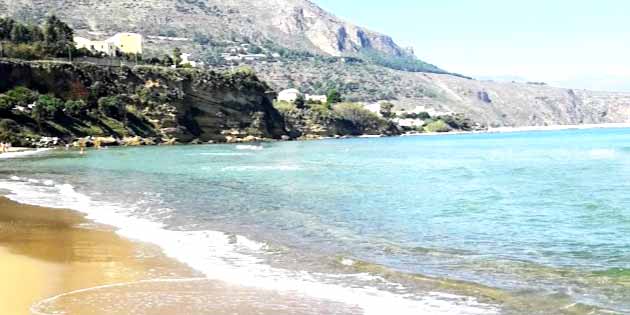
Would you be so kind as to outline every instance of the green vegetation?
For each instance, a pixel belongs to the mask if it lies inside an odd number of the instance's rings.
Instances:
[[[447,132],[451,131],[451,127],[442,120],[440,119],[427,124],[424,128],[424,131],[429,132],[436,132],[440,133]]]
[[[73,29],[53,15],[48,18],[43,26],[31,25],[23,24],[9,18],[0,18],[0,57],[6,57],[30,60],[61,57],[76,56],[92,56],[91,52],[84,49],[77,50],[73,42]]]
[[[398,70],[414,72],[444,73],[448,73],[434,65],[422,61],[411,55],[395,56],[374,50],[371,49],[361,50],[360,56],[376,64],[393,69]]]
[[[379,129],[385,121],[377,115],[366,109],[362,105],[354,103],[341,103],[333,107],[334,112],[342,119],[350,122],[354,125],[361,130],[375,129]]]
[[[340,103],[330,106],[327,104],[308,104],[304,108],[300,108],[294,104],[286,102],[275,102],[274,106],[283,116],[290,129],[298,129],[302,135],[315,132],[316,134],[330,136],[341,135],[381,134],[390,132],[391,123],[366,109],[362,105],[355,103]]]
[[[386,102],[384,102],[380,104],[380,113],[384,118],[388,119],[395,118],[396,114],[392,112],[394,106],[392,103]]]
[[[328,90],[326,96],[327,94],[327,100],[328,104],[334,104],[343,102],[343,99],[341,95],[338,91],[338,90],[333,88]]]
[[[429,113],[425,112],[420,112],[418,113],[406,113],[400,114],[400,118],[407,119],[413,119],[426,120],[431,119],[431,117]]]
[[[150,133],[150,124],[139,112],[131,100],[118,96],[96,98],[93,102],[88,102],[89,96],[82,99],[69,99],[65,100],[51,94],[41,94],[36,91],[20,86],[0,94],[0,141],[10,141],[17,145],[28,146],[32,144],[27,139],[35,140],[44,135],[53,136],[73,135],[77,137],[89,135],[96,136],[125,136]],[[132,126],[127,125],[131,120]]]

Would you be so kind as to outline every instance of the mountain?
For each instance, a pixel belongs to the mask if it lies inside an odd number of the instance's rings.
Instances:
[[[260,1],[238,0],[113,0],[104,2],[96,0],[71,1],[67,0],[1,0],[0,11],[9,16],[37,21],[42,19],[45,15],[53,13],[61,17],[76,29],[87,30],[95,32],[114,32],[123,29],[148,35],[162,35],[173,34],[179,37],[191,38],[196,34],[205,35],[217,40],[229,40],[262,42],[266,40],[270,40],[287,48],[313,51],[332,56],[357,53],[363,50],[371,50],[397,57],[408,55],[408,51],[398,46],[391,37],[365,29],[339,19],[307,0],[268,0]]]
[[[630,93],[593,92],[584,90],[561,89],[539,84],[481,81],[450,74],[436,66],[415,58],[412,50],[402,48],[389,36],[377,33],[342,20],[306,0],[144,0],[112,0],[104,2],[99,0],[0,0],[0,14],[35,22],[41,21],[47,14],[54,13],[70,24],[81,36],[102,37],[121,31],[140,32],[147,37],[145,55],[158,57],[177,47],[199,59],[211,62],[218,60],[226,48],[248,42],[264,53],[281,57],[249,63],[261,79],[266,81],[276,90],[294,87],[313,94],[324,94],[328,89],[337,88],[348,100],[366,102],[388,101],[394,103],[399,110],[461,113],[483,124],[507,126],[621,122],[630,121]]]

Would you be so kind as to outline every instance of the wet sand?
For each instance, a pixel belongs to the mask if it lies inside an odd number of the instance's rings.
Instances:
[[[199,276],[195,272],[183,265],[164,256],[158,248],[148,245],[131,242],[116,235],[112,229],[90,223],[80,214],[70,211],[22,205],[0,197],[0,280],[0,314],[23,315],[30,314],[29,308],[33,303],[48,297],[74,290],[108,284],[158,278],[177,278]]]
[[[87,315],[113,315],[140,314],[162,315],[213,314],[219,315],[248,314],[305,315],[328,314],[362,314],[361,310],[356,307],[330,301],[314,299],[290,292],[285,293],[248,288],[205,279],[199,273],[176,261],[165,256],[157,246],[133,242],[118,236],[112,228],[92,223],[79,213],[68,210],[53,209],[19,204],[0,196],[0,288],[0,315],[31,315],[31,307],[36,303],[35,314],[50,314]]]

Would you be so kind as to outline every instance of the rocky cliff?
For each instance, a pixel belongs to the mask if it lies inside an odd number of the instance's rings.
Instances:
[[[60,62],[31,62],[0,60],[0,95],[16,87],[24,87],[40,95],[31,105],[18,108],[19,98],[29,99],[27,96],[4,96],[15,103],[5,109],[0,118],[15,120],[34,135],[57,136],[69,139],[84,136],[137,136],[170,139],[186,142],[194,140],[223,142],[244,139],[280,138],[286,134],[282,117],[273,107],[268,94],[269,88],[252,73],[241,71],[225,73],[143,66],[129,67],[102,67],[89,64],[72,64]],[[80,108],[70,114],[68,101],[79,102]],[[44,117],[39,121],[33,121],[32,117]],[[38,109],[48,114],[38,114]]]

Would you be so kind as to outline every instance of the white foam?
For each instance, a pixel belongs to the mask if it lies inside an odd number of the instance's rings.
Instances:
[[[225,171],[236,171],[238,172],[245,171],[296,171],[301,169],[301,167],[296,165],[240,165],[238,166],[230,166],[222,168]]]
[[[252,150],[256,151],[263,150],[265,149],[261,146],[253,145],[237,145],[236,148],[238,150]]]
[[[4,159],[17,158],[26,157],[42,153],[50,150],[52,149],[45,148],[41,148],[43,149],[30,150],[26,151],[12,152],[4,153],[0,154],[0,159]]]
[[[400,294],[395,292],[405,288],[401,285],[392,283],[381,277],[364,273],[358,274],[339,274],[335,275],[283,269],[269,266],[261,259],[243,252],[263,251],[267,245],[239,236],[234,237],[218,231],[177,231],[167,230],[163,224],[135,216],[133,206],[121,206],[108,202],[98,201],[76,191],[71,184],[58,184],[51,186],[34,185],[27,180],[15,181],[0,180],[0,188],[10,191],[9,198],[18,202],[50,207],[72,209],[85,213],[88,218],[102,224],[110,225],[118,228],[117,233],[131,239],[158,245],[164,250],[165,254],[176,259],[205,274],[208,278],[235,284],[262,289],[301,294],[321,299],[337,301],[362,308],[367,315],[386,314],[408,315],[425,314],[458,314],[462,315],[495,314],[499,311],[493,306],[480,303],[473,298],[431,292],[421,296],[409,293]],[[376,284],[392,289],[386,291],[370,285]],[[356,282],[360,281],[366,285],[357,287]]]
[[[192,156],[200,155],[203,156],[248,156],[252,154],[250,153],[230,152],[206,152],[202,153],[190,154]]]
[[[613,149],[593,149],[589,151],[589,154],[592,158],[597,159],[611,159],[615,157],[617,152]]]

